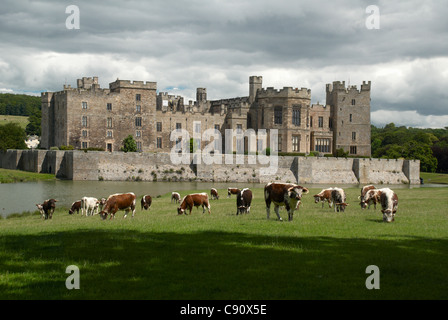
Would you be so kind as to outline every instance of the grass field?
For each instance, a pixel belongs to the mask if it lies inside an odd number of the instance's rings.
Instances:
[[[9,123],[16,123],[20,125],[24,130],[29,122],[28,117],[29,116],[22,116],[4,115],[0,115],[0,125],[3,125]]]
[[[424,183],[429,184],[448,184],[448,174],[437,173],[433,173],[421,172],[420,175],[422,179],[423,177]]]
[[[212,215],[194,209],[191,216],[177,216],[176,204],[171,204],[169,195],[154,199],[150,211],[141,211],[139,205],[134,218],[123,219],[123,212],[117,213],[115,220],[102,221],[99,216],[85,217],[78,215],[69,216],[66,209],[58,209],[52,220],[41,220],[39,214],[0,220],[0,299],[194,299],[203,300],[228,299],[281,300],[312,299],[448,299],[448,249],[448,188],[397,189],[399,207],[394,223],[383,223],[380,209],[360,210],[357,198],[359,189],[346,189],[349,206],[344,213],[336,213],[331,209],[314,203],[312,195],[321,190],[313,189],[302,198],[303,205],[292,222],[278,222],[272,209],[271,219],[267,221],[262,189],[256,189],[250,215],[236,216],[235,197],[211,201]],[[367,290],[365,283],[367,278],[366,267],[374,264],[380,269],[380,290]],[[68,275],[65,271],[68,265],[76,265],[80,272],[80,290],[68,290],[64,284]],[[287,218],[286,210],[280,210],[283,219]],[[219,190],[222,196],[226,190]]]
[[[56,179],[54,175],[55,174],[44,174],[24,171],[18,170],[13,170],[0,168],[0,183],[26,182],[44,180],[52,180]]]

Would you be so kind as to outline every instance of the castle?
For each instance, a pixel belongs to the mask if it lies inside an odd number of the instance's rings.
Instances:
[[[132,134],[137,144],[137,149],[142,152],[170,152],[176,145],[176,141],[169,140],[172,130],[187,130],[191,138],[196,134],[202,134],[208,129],[216,129],[225,137],[226,128],[241,132],[252,129],[256,132],[263,129],[268,132],[273,129],[279,130],[274,144],[277,152],[298,153],[307,153],[314,151],[324,154],[331,154],[340,148],[354,156],[371,156],[370,135],[370,96],[371,82],[363,82],[359,90],[356,86],[345,87],[345,82],[336,81],[326,85],[326,105],[311,104],[311,89],[286,87],[278,90],[271,87],[262,88],[262,76],[250,76],[249,81],[249,96],[217,100],[207,100],[207,88],[197,88],[195,103],[191,101],[186,104],[183,97],[171,95],[165,92],[157,92],[157,82],[117,80],[109,84],[109,89],[100,88],[98,77],[77,79],[77,89],[65,84],[61,92],[42,92],[42,126],[41,147],[46,148],[72,145],[77,149],[100,148],[110,152],[120,150],[126,137]],[[247,138],[243,145],[235,144],[234,151],[247,148]],[[271,144],[257,144],[256,148],[259,152]],[[209,143],[202,141],[202,147]]]

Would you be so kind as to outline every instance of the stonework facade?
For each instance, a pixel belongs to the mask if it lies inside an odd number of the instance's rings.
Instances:
[[[245,132],[252,128],[256,134],[261,130],[266,130],[268,141],[260,144],[258,140],[252,144],[247,137],[240,145],[234,136],[231,150],[262,151],[271,145],[269,139],[271,130],[275,129],[279,131],[272,145],[280,152],[307,153],[317,151],[323,154],[330,154],[341,148],[355,156],[370,156],[370,82],[363,82],[359,91],[355,86],[345,87],[345,83],[337,81],[326,85],[326,105],[311,104],[311,89],[286,87],[279,90],[271,87],[262,88],[262,76],[250,76],[249,81],[249,96],[217,100],[207,100],[207,88],[197,88],[196,101],[185,103],[184,98],[163,92],[157,93],[157,84],[153,82],[118,80],[109,84],[109,89],[100,88],[97,77],[77,79],[77,89],[65,84],[62,92],[42,92],[42,128],[41,147],[46,148],[72,145],[77,149],[98,148],[113,152],[120,150],[123,141],[128,135],[132,135],[137,143],[137,148],[143,152],[169,152],[176,147],[176,139],[170,139],[172,131],[186,130],[190,138],[202,136],[207,129],[216,129],[223,137],[219,144],[224,151],[224,145],[226,129],[231,129],[235,132]],[[211,142],[202,140],[199,147],[203,148]]]

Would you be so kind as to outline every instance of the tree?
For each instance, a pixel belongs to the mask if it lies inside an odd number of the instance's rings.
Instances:
[[[27,135],[35,135],[40,136],[41,134],[41,114],[40,110],[34,110],[28,119],[29,121],[28,125],[27,125],[25,130]]]
[[[121,149],[121,151],[128,152],[137,152],[137,146],[135,141],[132,135],[128,135],[123,141],[123,146]]]
[[[18,124],[14,123],[8,123],[4,125],[0,125],[0,150],[15,149],[28,149],[25,142],[26,138],[26,133]]]

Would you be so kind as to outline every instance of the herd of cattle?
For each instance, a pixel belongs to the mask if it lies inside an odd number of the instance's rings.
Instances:
[[[134,218],[137,198],[133,192],[110,195],[107,199],[103,198],[99,200],[93,197],[84,197],[80,200],[73,202],[68,214],[78,213],[81,209],[81,214],[86,216],[98,214],[105,220],[109,214],[112,220],[118,210],[125,210],[124,219],[131,210]],[[279,220],[282,220],[279,213],[279,207],[285,207],[289,221],[293,220],[293,213],[300,208],[302,195],[310,192],[307,188],[294,184],[273,182],[264,186],[264,197],[266,205],[267,218],[269,219],[271,203],[274,203],[274,210]],[[362,187],[359,198],[361,209],[369,208],[373,203],[375,210],[377,202],[382,206],[383,221],[393,222],[398,205],[398,198],[394,191],[388,188],[377,189],[372,185]],[[211,213],[209,198],[207,193],[195,193],[186,195],[181,199],[180,193],[172,192],[171,202],[179,203],[177,210],[178,214],[191,214],[193,207],[203,207],[203,214],[206,209]],[[347,206],[345,193],[343,189],[335,187],[323,190],[314,196],[315,203],[322,202],[322,209],[326,201],[330,209],[334,206],[334,212],[344,212]],[[250,209],[253,197],[252,191],[248,188],[241,189],[229,187],[227,191],[227,199],[236,194],[236,214],[250,213]],[[42,218],[51,219],[56,206],[57,199],[50,199],[41,204],[36,204],[41,214]],[[144,195],[141,200],[141,210],[148,210],[152,203],[152,196]],[[216,188],[210,190],[211,199],[218,200],[219,196]]]

